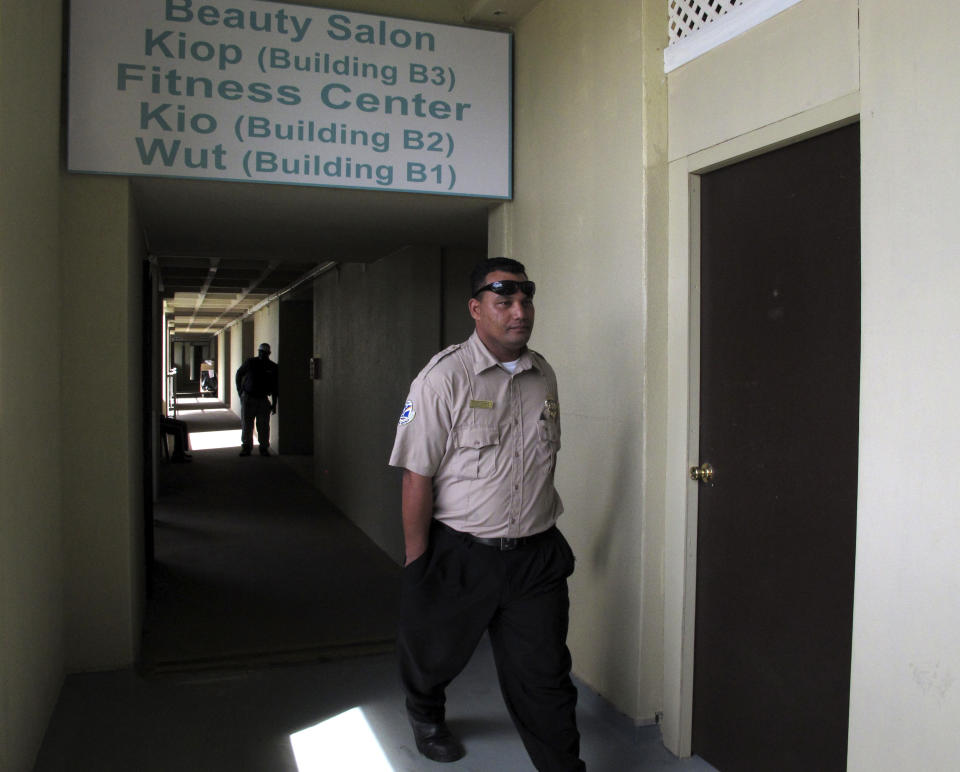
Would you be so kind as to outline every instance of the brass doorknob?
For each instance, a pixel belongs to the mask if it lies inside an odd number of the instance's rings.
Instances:
[[[699,467],[695,466],[690,468],[690,479],[703,483],[707,483],[711,482],[714,474],[714,469],[710,463],[705,462]]]

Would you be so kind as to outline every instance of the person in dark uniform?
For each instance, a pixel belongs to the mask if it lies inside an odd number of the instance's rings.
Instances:
[[[242,424],[240,456],[250,456],[252,448],[254,422],[256,426],[260,455],[270,456],[270,416],[277,413],[278,389],[278,365],[270,360],[271,346],[265,342],[260,344],[257,357],[247,359],[237,371],[235,378],[237,390],[241,401],[241,416]]]
[[[445,722],[445,688],[466,666],[484,632],[489,634],[505,704],[535,767],[542,772],[584,771],[575,713],[577,692],[570,676],[571,657],[566,644],[569,608],[567,579],[574,569],[574,554],[555,524],[564,509],[553,482],[556,458],[560,445],[560,419],[556,375],[544,357],[526,347],[533,329],[535,284],[527,278],[523,264],[504,257],[482,261],[473,271],[468,308],[477,328],[469,340],[438,353],[415,378],[400,418],[390,464],[403,469],[401,509],[406,556],[402,574],[398,655],[407,711],[418,750],[431,761],[454,762],[466,753]]]

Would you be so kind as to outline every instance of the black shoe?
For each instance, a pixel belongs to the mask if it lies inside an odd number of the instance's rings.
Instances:
[[[251,449],[249,448],[242,448],[241,452],[240,450],[239,456],[250,456],[251,454]]]
[[[450,731],[445,722],[434,723],[422,722],[410,717],[409,718],[418,751],[427,758],[436,762],[454,762],[464,757],[466,752],[462,744]]]
[[[270,456],[271,454],[269,448],[264,447],[260,447],[259,452],[261,456]]]

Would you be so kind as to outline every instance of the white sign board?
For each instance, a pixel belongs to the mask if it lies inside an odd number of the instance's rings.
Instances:
[[[251,181],[507,198],[511,197],[511,35],[505,33],[255,0],[72,0],[70,13],[69,126],[68,164],[70,171]]]

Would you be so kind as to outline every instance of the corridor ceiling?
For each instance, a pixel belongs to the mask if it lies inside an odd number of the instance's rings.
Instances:
[[[333,263],[374,261],[414,244],[473,245],[485,243],[488,211],[495,199],[238,182],[140,177],[132,179],[133,197],[151,261],[156,266],[166,311],[176,340],[206,340],[279,294],[296,295],[296,288],[308,292],[311,278]],[[503,29],[513,27],[540,0],[330,0],[300,0],[301,4],[444,23]]]
[[[136,177],[131,184],[150,256],[158,268],[161,292],[176,339],[209,338],[278,293],[295,289],[301,283],[306,291],[313,274],[332,262],[372,262],[413,244],[476,245],[485,242],[488,208],[493,202],[487,199],[309,187]]]

